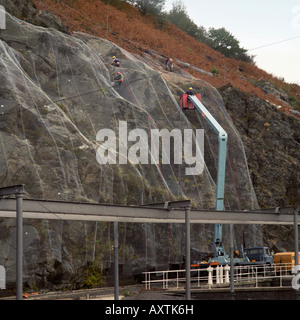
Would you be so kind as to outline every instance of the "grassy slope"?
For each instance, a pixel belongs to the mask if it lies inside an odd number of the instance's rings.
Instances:
[[[158,53],[165,56],[169,56],[188,63],[203,70],[209,71],[215,66],[220,72],[220,77],[212,77],[201,74],[193,70],[188,71],[193,75],[206,81],[218,88],[228,83],[246,93],[252,93],[277,105],[282,105],[281,111],[290,114],[290,107],[285,104],[282,100],[277,100],[275,96],[268,94],[258,87],[252,84],[249,80],[257,82],[262,79],[267,79],[277,87],[283,88],[288,95],[300,99],[296,95],[300,90],[299,85],[286,83],[281,79],[279,79],[259,68],[248,63],[242,62],[228,58],[205,45],[197,41],[171,24],[166,25],[163,30],[157,29],[152,17],[142,17],[138,10],[125,2],[120,4],[116,7],[109,5],[105,5],[101,0],[34,0],[38,9],[48,10],[60,18],[64,24],[68,26],[71,33],[75,31],[80,31],[101,37],[106,38],[133,53],[140,53],[145,51],[145,49],[154,50]],[[109,28],[107,33],[107,20]]]

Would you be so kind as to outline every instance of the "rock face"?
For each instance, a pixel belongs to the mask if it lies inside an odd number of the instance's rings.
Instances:
[[[252,180],[260,206],[265,208],[277,206],[289,206],[299,204],[300,198],[300,174],[299,170],[300,152],[300,142],[299,138],[300,124],[298,120],[293,117],[285,115],[278,111],[275,106],[253,95],[244,94],[228,85],[220,90],[224,100],[226,108],[231,115],[234,123],[236,127],[241,134],[244,143]]]
[[[300,172],[299,168],[300,158],[300,140],[299,138],[300,126],[299,120],[291,116],[285,115],[277,110],[275,106],[253,95],[245,94],[230,86],[225,86],[220,91],[223,98],[226,108],[231,115],[235,125],[242,137],[245,147],[251,178],[258,201],[261,208],[270,208],[279,206],[283,207],[300,205]],[[272,248],[276,251],[293,251],[294,249],[292,237],[293,229],[286,227],[264,227],[264,241]]]
[[[236,108],[233,122],[218,91],[210,85],[183,72],[162,73],[164,63],[147,55],[135,57],[111,42],[81,33],[72,36],[53,29],[37,27],[7,14],[7,29],[0,32],[0,97],[1,101],[0,128],[0,186],[25,184],[26,197],[30,198],[129,205],[139,205],[177,199],[191,199],[195,208],[213,208],[215,204],[215,186],[217,167],[217,136],[202,117],[195,111],[183,113],[178,104],[178,97],[191,85],[202,97],[202,101],[227,132],[229,137],[226,178],[225,201],[226,208],[243,210],[259,208],[248,168],[246,152],[252,163],[252,178],[256,178],[253,170],[259,170],[261,158],[250,154],[249,149],[252,140],[244,139],[246,150],[236,126],[245,138],[242,128],[245,115],[241,109]],[[110,268],[113,255],[112,248],[112,225],[108,223],[27,220],[25,224],[24,269],[25,284],[31,287],[45,288],[66,287],[74,288],[91,284],[91,263],[103,273]],[[185,175],[186,163],[153,165],[149,164],[112,164],[100,165],[95,158],[99,144],[96,138],[99,130],[107,129],[118,134],[120,121],[126,121],[129,130],[142,129],[151,137],[150,130],[155,129],[179,130],[201,128],[205,129],[205,166],[202,174],[191,176]],[[180,265],[184,258],[184,225],[121,224],[119,228],[120,252],[120,261],[123,275],[134,275],[150,269],[164,269],[172,265]],[[0,261],[8,270],[8,281],[15,283],[15,220],[3,218],[0,223],[1,250]],[[213,237],[213,226],[192,226],[192,247],[198,251],[210,251]],[[236,244],[259,245],[262,241],[261,227],[236,227]],[[125,80],[120,86],[112,86],[112,80],[118,70],[123,73]],[[117,56],[121,62],[121,68],[110,66],[112,56]],[[224,244],[228,245],[228,229],[224,226]],[[261,184],[256,181],[256,191],[260,191]],[[265,140],[269,132],[263,125]],[[291,162],[289,172],[296,169]],[[263,102],[259,102],[258,108],[264,108]],[[266,121],[261,114],[262,126]],[[230,113],[229,103],[226,99],[226,105]],[[286,161],[295,161],[290,157]],[[275,143],[270,136],[270,143]],[[89,279],[84,284],[82,279]]]
[[[18,18],[35,25],[49,28],[53,28],[64,33],[68,33],[68,28],[62,24],[62,23],[59,19],[49,12],[41,10],[37,12],[36,7],[32,0],[0,0],[0,5],[2,5],[8,13]]]
[[[288,95],[281,89],[276,89],[273,84],[266,80],[261,80],[263,81],[260,81],[259,85],[267,92],[275,96],[279,99],[288,103]]]

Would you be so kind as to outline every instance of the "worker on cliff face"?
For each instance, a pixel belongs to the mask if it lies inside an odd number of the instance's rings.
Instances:
[[[113,59],[111,65],[115,66],[116,67],[120,67],[120,64],[119,59],[114,56],[113,55]]]
[[[186,94],[189,95],[194,95],[193,91],[191,90],[193,90],[190,86],[189,90],[186,91]]]
[[[169,58],[168,58],[165,63],[166,70],[173,71],[173,59]]]
[[[121,72],[117,72],[116,77],[112,80],[114,80],[114,85],[116,86],[118,85],[119,87],[124,80],[124,77],[122,73]]]

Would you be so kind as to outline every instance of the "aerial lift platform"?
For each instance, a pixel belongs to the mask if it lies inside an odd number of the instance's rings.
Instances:
[[[192,95],[183,94],[180,100],[181,108],[184,110],[197,110],[213,129],[218,136],[218,159],[217,172],[216,195],[216,211],[224,211],[224,199],[225,179],[226,159],[228,135],[222,127],[202,103],[200,94]],[[230,257],[226,253],[222,241],[222,224],[215,224],[214,230],[213,249],[213,257],[211,258],[205,263],[196,261],[191,267],[213,265],[223,265],[230,264]],[[249,259],[242,253],[242,257],[234,257],[234,264],[244,265],[250,263]]]

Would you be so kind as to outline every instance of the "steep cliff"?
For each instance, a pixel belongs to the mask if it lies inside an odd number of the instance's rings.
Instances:
[[[0,128],[0,187],[24,183],[27,198],[137,205],[177,199],[191,199],[195,208],[213,208],[215,204],[215,192],[217,145],[217,138],[214,132],[196,111],[182,112],[178,103],[179,97],[188,87],[193,86],[194,91],[201,93],[202,101],[225,129],[229,135],[225,197],[226,208],[243,210],[258,209],[257,192],[261,205],[276,205],[296,203],[298,195],[293,188],[292,174],[289,181],[276,187],[266,170],[272,171],[272,163],[260,175],[261,158],[254,152],[257,139],[266,147],[269,130],[262,138],[262,131],[253,122],[254,130],[250,125],[250,107],[239,103],[237,107],[233,106],[238,99],[245,101],[242,92],[227,89],[221,90],[225,103],[217,89],[200,79],[194,77],[178,67],[173,74],[164,70],[164,57],[147,53],[134,55],[109,41],[77,31],[71,35],[54,29],[36,26],[8,14],[6,30],[0,30],[0,97],[1,101]],[[111,224],[105,223],[27,220],[25,227],[24,266],[25,282],[28,286],[41,288],[92,285],[84,280],[92,265],[104,274],[111,266],[112,248]],[[120,121],[126,121],[129,130],[142,129],[151,137],[151,129],[181,129],[205,129],[204,170],[200,175],[186,176],[187,164],[137,164],[111,164],[101,165],[97,162],[96,154],[99,144],[97,137],[98,130],[107,129],[118,134]],[[135,275],[147,269],[167,268],[171,264],[182,264],[184,252],[184,232],[182,226],[172,225],[121,224],[120,229],[120,263],[123,267],[122,274]],[[15,280],[15,220],[3,218],[0,223],[1,250],[0,263],[7,268],[8,279],[12,284]],[[192,226],[192,246],[198,251],[211,251],[213,226]],[[249,245],[262,243],[262,227],[237,227],[236,244],[243,242]],[[273,111],[267,117],[270,124],[276,115],[279,123],[278,136],[287,121],[291,127],[300,123]],[[285,162],[273,162],[281,168],[289,162],[289,174],[299,166],[297,159],[292,153],[284,158]],[[111,81],[119,70],[124,74],[125,80],[120,86],[115,86]],[[254,96],[246,99],[255,100],[254,108],[272,108],[267,102],[259,100]],[[290,137],[293,133],[292,129],[285,134],[289,147],[299,151]],[[110,66],[111,59],[115,54],[121,61],[121,68]],[[278,204],[277,199],[286,197],[287,192],[292,197]],[[268,192],[274,194],[274,201],[268,201]],[[225,226],[224,237],[227,246],[227,230]],[[248,168],[247,155],[250,160],[250,174]],[[253,189],[252,178],[256,184]],[[103,278],[97,278],[97,284]],[[259,119],[264,115],[258,114]]]
[[[300,152],[299,138],[300,126],[299,120],[295,118],[281,113],[277,106],[271,104],[267,101],[250,94],[244,94],[231,86],[227,86],[220,89],[226,108],[230,114],[236,127],[241,134],[245,146],[251,177],[260,206],[264,208],[278,206],[298,205],[300,198],[299,192],[300,188],[300,174],[299,170]]]
[[[220,89],[226,108],[230,114],[237,129],[240,133],[244,144],[251,178],[258,201],[261,208],[296,206],[300,204],[300,173],[299,169],[300,159],[300,125],[299,120],[292,116],[286,115],[280,111],[280,106],[272,104],[253,95],[243,93],[229,85]],[[264,242],[276,251],[293,251],[294,249],[292,238],[293,230],[289,227],[284,227],[264,226]],[[279,96],[280,92],[273,92]]]

